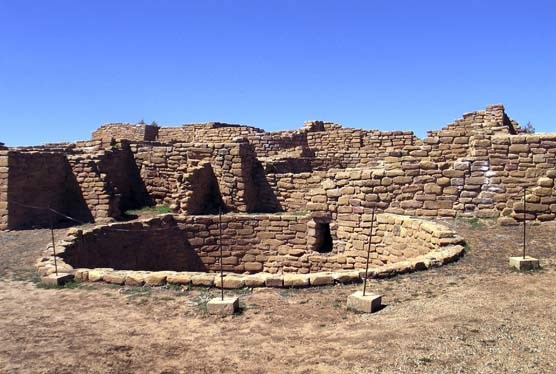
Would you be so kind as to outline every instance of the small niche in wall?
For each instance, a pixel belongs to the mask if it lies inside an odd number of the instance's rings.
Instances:
[[[324,222],[316,222],[315,231],[316,241],[315,246],[315,250],[321,253],[328,253],[332,251],[333,247],[333,240],[331,234],[330,227],[330,223]]]

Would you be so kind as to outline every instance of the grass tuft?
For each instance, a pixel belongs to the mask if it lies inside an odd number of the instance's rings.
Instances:
[[[133,209],[125,211],[125,215],[139,215],[147,213],[153,213],[160,214],[173,213],[173,212],[168,205],[159,205],[155,206],[149,206],[138,209]]]

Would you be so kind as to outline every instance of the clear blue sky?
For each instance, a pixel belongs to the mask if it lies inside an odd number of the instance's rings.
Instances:
[[[422,137],[428,129],[438,129],[466,112],[484,108],[489,103],[504,103],[508,114],[523,124],[530,120],[540,132],[556,132],[556,2],[550,1],[271,1],[154,1],[0,0],[0,141],[12,146],[84,139],[101,123],[155,121],[162,125],[215,121],[247,124],[271,130],[300,128],[306,119],[321,119],[337,122],[349,127],[412,130]]]

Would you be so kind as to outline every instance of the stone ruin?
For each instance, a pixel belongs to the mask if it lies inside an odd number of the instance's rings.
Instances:
[[[372,209],[378,209],[377,224],[371,243],[371,272],[377,276],[435,266],[461,255],[463,239],[449,229],[425,218],[475,217],[496,219],[502,225],[518,224],[520,220],[547,221],[556,219],[556,134],[528,134],[505,114],[503,105],[490,105],[484,110],[472,112],[421,140],[409,131],[386,131],[346,128],[332,122],[308,121],[300,130],[271,132],[248,126],[219,123],[190,124],[177,127],[117,123],[104,125],[94,132],[90,141],[15,148],[0,146],[0,229],[18,229],[49,226],[52,214],[31,207],[49,207],[79,221],[101,223],[94,228],[73,230],[60,245],[59,264],[79,277],[123,283],[155,283],[179,277],[209,285],[219,281],[211,272],[219,270],[218,243],[218,210],[223,210],[223,266],[232,284],[305,285],[326,282],[318,279],[356,279],[365,263]],[[107,223],[119,219],[126,210],[166,203],[176,213],[138,222]],[[51,252],[37,265],[42,273],[52,272]],[[527,214],[523,210],[523,190],[526,189]],[[63,224],[64,216],[56,215],[54,224]]]

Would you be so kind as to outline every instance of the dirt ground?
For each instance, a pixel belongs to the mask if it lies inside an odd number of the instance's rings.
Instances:
[[[97,284],[75,284],[59,289],[47,289],[39,287],[32,265],[49,239],[49,230],[0,232],[0,373],[285,373],[454,372],[459,373],[556,372],[556,224],[551,223],[529,227],[529,252],[541,260],[542,270],[534,272],[519,272],[508,269],[508,256],[520,253],[521,228],[495,227],[488,223],[458,222],[457,229],[468,240],[469,250],[459,262],[436,269],[370,282],[370,289],[384,294],[384,308],[373,315],[358,314],[345,310],[346,297],[361,286],[354,285],[292,290],[269,289],[232,291],[241,297],[242,313],[233,317],[217,318],[206,314],[206,301],[218,290],[190,289],[176,287],[148,288],[128,288]]]

